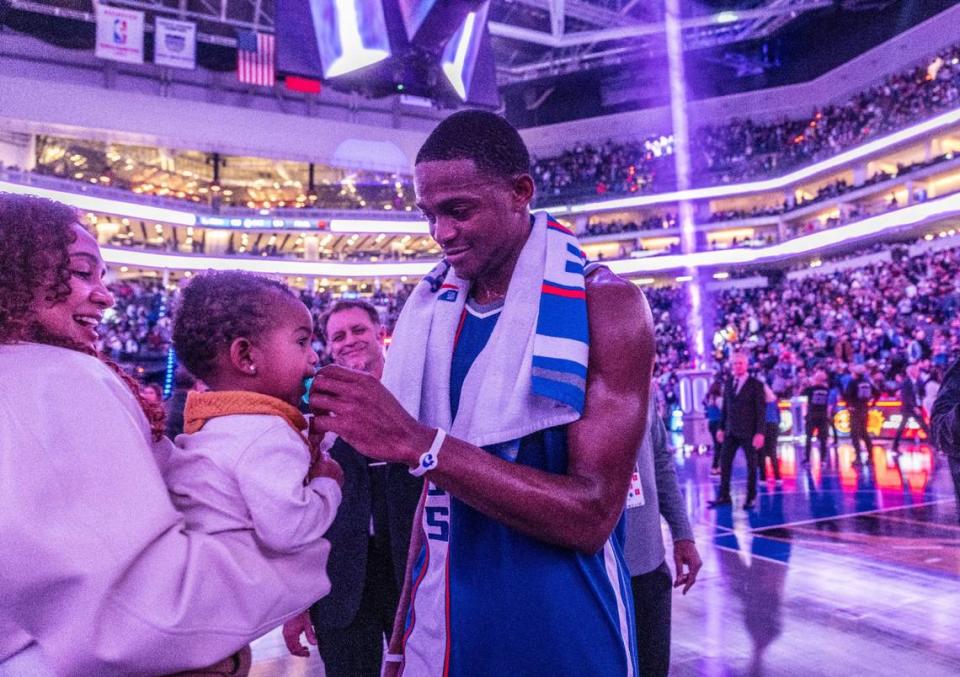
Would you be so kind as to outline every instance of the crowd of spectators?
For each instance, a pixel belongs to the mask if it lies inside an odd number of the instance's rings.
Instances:
[[[859,255],[889,250],[891,261],[875,262],[825,274],[811,271],[801,279],[773,273],[769,286],[708,292],[703,301],[706,348],[712,352],[713,364],[723,366],[733,349],[747,349],[754,367],[780,397],[788,397],[801,391],[815,368],[823,367],[836,376],[848,373],[854,365],[864,365],[880,391],[893,396],[907,364],[919,362],[928,374],[936,374],[960,354],[960,248],[910,256],[903,245],[877,245]],[[102,326],[102,350],[113,358],[132,364],[165,356],[170,342],[170,314],[174,299],[159,283],[122,281],[110,286],[118,302]],[[687,324],[689,312],[684,286],[646,289],[655,325],[657,357],[656,374],[667,410],[677,404],[677,371],[694,366]],[[378,290],[368,297],[378,309],[387,327],[392,330],[411,286],[405,285],[390,292]],[[313,345],[322,353],[321,316],[341,295],[328,291],[300,293],[319,327]]]
[[[121,280],[108,286],[115,299],[115,305],[105,313],[104,321],[100,328],[100,338],[98,349],[111,358],[132,367],[166,358],[172,340],[172,315],[177,293],[166,288],[158,281],[135,281]],[[310,310],[316,329],[313,346],[321,353],[324,349],[324,338],[321,328],[321,317],[340,298],[350,297],[350,293],[336,294],[327,289],[323,291],[301,291],[300,298]],[[380,289],[363,296],[377,308],[386,327],[391,332],[412,286],[400,285],[391,294]]]
[[[896,396],[907,364],[918,363],[925,374],[935,377],[960,355],[960,276],[960,248],[909,256],[903,246],[888,247],[893,261],[873,263],[827,274],[812,274],[799,279],[784,276],[767,288],[729,289],[709,294],[704,304],[714,313],[712,342],[707,338],[715,364],[723,366],[733,349],[746,349],[755,370],[781,398],[799,394],[816,368],[822,367],[836,379],[848,374],[855,365],[862,365],[882,394]],[[680,287],[648,291],[657,331],[658,379],[666,406],[676,399],[676,370],[692,367],[685,321],[688,312],[684,290]]]
[[[730,182],[778,173],[802,164],[827,158],[842,150],[859,144],[879,134],[891,131],[955,106],[960,95],[960,46],[954,46],[929,62],[887,77],[883,82],[852,97],[843,104],[816,109],[809,119],[786,120],[770,123],[754,123],[748,119],[731,121],[727,124],[701,127],[696,133],[694,161],[715,182]]]
[[[691,138],[691,159],[695,184],[704,185],[733,182],[779,174],[803,164],[824,159],[883,133],[889,132],[956,106],[960,93],[960,48],[958,44],[931,61],[888,77],[881,83],[853,96],[844,103],[815,109],[809,118],[761,122],[743,118],[697,128]],[[624,193],[675,188],[671,144],[666,141],[652,151],[649,138],[638,142],[607,142],[601,145],[579,144],[557,156],[536,159],[534,173],[541,195],[552,201],[588,194]]]
[[[823,361],[847,364],[864,364],[892,379],[910,362],[929,360],[942,367],[960,351],[960,282],[955,272],[960,264],[960,248],[910,257],[903,247],[894,247],[891,262],[877,263],[828,275],[786,281],[772,289],[726,294],[719,302],[723,324],[741,335],[744,344],[754,349],[760,365],[773,375],[775,389],[785,391],[796,387],[796,377]]]
[[[114,306],[105,313],[104,322],[100,329],[100,350],[113,359],[128,362],[140,362],[165,358],[172,337],[172,324],[169,311],[169,295],[160,282],[143,282],[121,281],[109,286],[116,300]]]
[[[667,157],[668,153],[664,152],[659,155],[650,147],[651,138],[641,142],[627,143],[615,143],[610,141],[598,146],[579,143],[571,149],[551,158],[533,160],[532,174],[536,182],[540,198],[548,200],[560,196],[595,195],[633,193],[646,191],[653,185],[655,168],[661,168],[670,171],[670,162],[658,163],[659,158]]]
[[[661,230],[673,228],[678,225],[676,213],[667,213],[665,214],[653,214],[638,221],[626,221],[616,220],[611,222],[589,223],[585,228],[584,232],[580,233],[581,237],[589,237],[630,232],[641,232]]]
[[[904,165],[899,164],[895,175],[882,170],[878,171],[858,186],[852,185],[842,178],[820,187],[815,195],[809,198],[800,198],[791,203],[784,202],[782,206],[758,205],[750,209],[731,209],[712,212],[705,222],[714,223],[757,217],[778,216],[832,198],[840,196],[855,189],[873,185],[897,176],[902,176],[923,167],[927,167],[954,158],[951,152],[925,161]],[[870,201],[860,201],[846,205],[837,215],[824,218],[814,218],[803,222],[787,221],[785,229],[786,236],[792,238],[835,227],[905,206],[892,192],[880,201],[871,195]],[[647,217],[628,221],[619,220],[589,223],[581,235],[585,237],[595,237],[637,232],[651,234],[678,226],[676,213],[655,213]],[[772,233],[752,239],[747,238],[733,239],[723,247],[770,245],[774,240]],[[915,187],[910,198],[913,203],[924,202],[928,197],[925,188]],[[623,245],[620,257],[630,256],[636,249]],[[706,243],[709,250],[718,248],[718,242],[711,237]],[[671,246],[664,249],[662,253],[677,253],[680,246]]]

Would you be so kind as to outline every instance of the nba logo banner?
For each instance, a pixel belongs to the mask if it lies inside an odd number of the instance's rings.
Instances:
[[[154,64],[184,69],[196,69],[196,24],[191,22],[179,21],[156,17],[154,43]]]
[[[121,9],[97,4],[97,12],[96,57],[126,63],[143,63],[144,12]]]

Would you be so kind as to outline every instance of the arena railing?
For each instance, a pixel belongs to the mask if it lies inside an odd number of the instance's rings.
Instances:
[[[332,232],[359,233],[372,232],[425,233],[429,230],[418,214],[412,213],[406,218],[384,218],[384,211],[336,210],[285,210],[279,215],[272,211],[232,209],[219,213],[181,201],[149,196],[139,196],[121,189],[82,184],[76,181],[16,170],[0,169],[0,192],[35,195],[59,201],[84,211],[129,217],[181,226],[196,226],[233,229],[270,228],[281,230],[320,230],[318,222],[323,221],[324,227]]]
[[[949,218],[960,218],[960,193],[954,193],[947,196],[904,207],[767,246],[712,250],[685,254],[666,254],[641,258],[614,259],[603,261],[613,272],[627,276],[660,273],[691,268],[715,269],[776,262],[811,254],[821,254],[833,248],[844,247],[879,236],[894,234],[900,231]],[[113,247],[102,247],[103,257],[108,264],[146,269],[197,271],[208,270],[244,270],[275,275],[317,277],[362,278],[387,277],[419,277],[425,275],[437,264],[438,260],[422,260],[409,262],[355,263],[277,259],[168,254]]]
[[[218,227],[202,221],[226,219],[226,224],[219,227],[255,227],[242,225],[246,219],[260,219],[279,222],[276,228],[304,228],[308,222],[321,220],[372,221],[390,223],[396,230],[416,224],[411,231],[394,230],[391,232],[425,232],[424,224],[414,212],[385,214],[386,210],[376,211],[331,211],[311,209],[282,210],[280,217],[275,210],[243,210],[235,207],[221,214],[185,202],[152,196],[138,196],[122,190],[13,170],[0,170],[0,191],[20,193],[31,192],[64,202],[85,210],[165,222],[180,225]],[[685,201],[710,200],[781,190],[878,154],[937,131],[957,125],[960,121],[960,107],[843,152],[826,160],[815,162],[780,176],[761,180],[660,193],[642,194],[611,199],[553,205],[548,208],[556,216],[575,215],[650,206],[665,205]],[[293,221],[302,221],[304,225],[297,226]]]

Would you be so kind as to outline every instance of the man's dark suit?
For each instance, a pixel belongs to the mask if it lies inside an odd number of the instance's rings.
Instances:
[[[757,451],[753,446],[753,436],[764,433],[766,404],[763,384],[755,377],[748,377],[738,393],[736,379],[730,379],[725,387],[721,415],[721,428],[724,432],[723,453],[721,464],[721,481],[717,500],[721,502],[730,502],[730,486],[733,461],[738,448],[743,448],[747,461],[748,474],[747,503],[753,502],[757,493]]]
[[[369,461],[339,438],[330,449],[330,455],[340,464],[344,473],[343,498],[337,515],[325,537],[332,543],[327,569],[331,584],[331,592],[310,608],[310,615],[316,630],[320,653],[328,677],[378,677],[381,668],[383,635],[389,638],[404,577],[412,524],[422,487],[422,480],[412,476],[403,464],[378,464],[368,468]]]
[[[896,433],[893,444],[893,450],[897,450],[908,422],[911,418],[915,419],[930,440],[930,431],[924,419],[921,408],[924,387],[922,382],[918,378],[915,382],[908,375],[902,383],[900,399],[902,403],[901,412],[901,421]]]

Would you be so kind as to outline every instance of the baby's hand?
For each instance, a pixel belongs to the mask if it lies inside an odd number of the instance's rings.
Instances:
[[[311,466],[308,473],[308,481],[318,477],[324,477],[331,478],[337,481],[338,485],[342,487],[344,483],[344,475],[341,467],[327,452],[321,452]]]
[[[308,432],[308,436],[312,449],[320,449],[327,431],[320,426],[317,417],[311,417]]]
[[[282,631],[283,638],[289,652],[294,656],[309,657],[309,644],[317,645],[317,641],[311,620],[307,611],[304,612],[284,623]],[[305,646],[301,641],[301,635],[304,635],[308,645]]]

